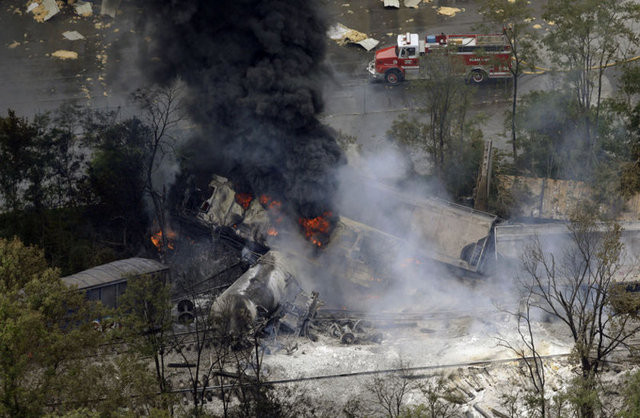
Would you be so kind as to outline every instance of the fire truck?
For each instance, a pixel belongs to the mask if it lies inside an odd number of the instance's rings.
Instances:
[[[467,81],[476,84],[480,84],[491,78],[509,78],[513,76],[510,71],[511,59],[511,49],[504,35],[500,34],[426,35],[422,40],[417,33],[398,34],[397,45],[379,49],[375,54],[375,59],[369,63],[368,70],[372,78],[386,81],[389,84],[394,85],[406,80],[426,78],[430,70],[429,62],[436,56],[447,57],[453,72],[464,76]]]

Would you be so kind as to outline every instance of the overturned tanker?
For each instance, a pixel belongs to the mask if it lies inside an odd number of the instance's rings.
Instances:
[[[215,300],[212,307],[212,316],[220,320],[219,323],[226,323],[231,332],[247,332],[261,318],[280,318],[283,325],[295,332],[301,330],[313,314],[317,295],[309,296],[303,291],[295,277],[294,268],[285,255],[277,251],[270,251],[258,260],[256,264],[249,269]]]

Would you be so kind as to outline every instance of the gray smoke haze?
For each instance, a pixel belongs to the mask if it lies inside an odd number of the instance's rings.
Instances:
[[[284,200],[296,215],[315,217],[332,208],[331,200],[336,187],[333,171],[343,160],[341,151],[328,129],[319,123],[316,117],[323,107],[319,84],[324,75],[321,65],[325,47],[325,24],[316,12],[314,3],[303,0],[225,0],[213,2],[201,0],[142,0],[142,9],[153,11],[152,19],[142,23],[151,41],[142,54],[142,65],[153,82],[166,85],[179,78],[186,84],[189,114],[201,133],[191,140],[186,149],[186,169],[206,177],[215,172],[233,180],[241,191],[255,194],[270,194]]]

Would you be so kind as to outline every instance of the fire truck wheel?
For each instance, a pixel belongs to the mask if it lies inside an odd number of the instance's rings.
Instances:
[[[481,70],[473,70],[471,73],[469,79],[471,83],[478,84],[484,83],[487,79],[487,73]]]
[[[385,81],[389,84],[394,85],[398,84],[401,80],[401,74],[399,71],[395,70],[389,70],[385,75]]]

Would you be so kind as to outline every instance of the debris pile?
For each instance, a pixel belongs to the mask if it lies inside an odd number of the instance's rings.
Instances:
[[[443,6],[437,8],[436,11],[439,15],[442,15],[446,16],[451,17],[455,16],[458,13],[463,12],[466,10],[454,7],[449,7]]]
[[[57,4],[55,0],[35,0],[27,6],[27,12],[33,13],[34,20],[41,23],[46,21],[50,19],[54,16],[59,13],[60,9]]]
[[[53,58],[54,57],[63,60],[74,60],[78,58],[78,53],[74,51],[62,50],[58,50],[52,53]]]
[[[85,37],[83,35],[76,31],[67,31],[62,34],[65,39],[72,40],[72,41],[77,40],[85,39]]]
[[[371,323],[362,319],[346,318],[341,319],[320,319],[318,325],[324,332],[333,337],[338,339],[343,344],[349,345],[354,344],[373,343],[380,344],[383,340],[383,334],[375,331],[375,329]]]
[[[394,8],[399,9],[400,7],[400,0],[382,0],[385,8]],[[419,8],[420,4],[423,0],[404,0],[404,7],[409,8]],[[424,0],[425,3],[429,3],[433,0]]]
[[[327,34],[332,40],[336,41],[339,45],[343,46],[347,44],[355,44],[365,48],[368,52],[379,44],[379,41],[369,37],[365,34],[356,30],[349,28],[342,24],[338,23],[328,29]]]
[[[103,0],[101,4],[101,9],[100,14],[102,15],[106,15],[115,18],[119,8],[121,0]]]
[[[73,5],[76,13],[77,14],[83,17],[88,17],[92,15],[93,13],[91,3],[83,1],[79,1]]]

